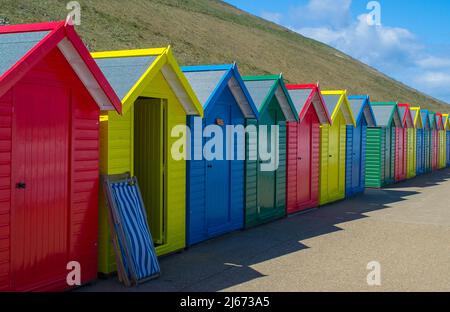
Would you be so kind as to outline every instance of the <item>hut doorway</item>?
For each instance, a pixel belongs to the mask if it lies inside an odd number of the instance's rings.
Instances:
[[[144,98],[142,97],[135,101],[134,110],[134,174],[138,179],[147,213],[147,217],[152,236],[156,246],[166,244],[166,187],[165,178],[167,175],[166,171],[167,155],[167,101],[163,99],[153,98]]]

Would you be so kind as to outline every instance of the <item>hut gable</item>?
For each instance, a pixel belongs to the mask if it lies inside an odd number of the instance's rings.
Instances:
[[[0,97],[7,92],[37,64],[46,57],[49,53],[55,49],[60,51],[84,85],[101,110],[114,110],[121,111],[121,105],[120,101],[110,85],[96,64],[91,58],[87,49],[81,40],[75,32],[74,27],[63,22],[52,22],[46,23],[23,25],[4,26],[0,28]]]
[[[161,73],[182,106],[187,115],[203,115],[203,109],[197,97],[179,67],[172,53],[172,48],[170,46],[163,48],[134,50],[112,51],[91,53],[98,65],[102,70],[122,100],[124,112],[127,112],[146,88],[150,85],[156,76]]]
[[[245,84],[257,107],[260,114],[264,112],[273,98],[276,98],[281,110],[283,113],[285,120],[290,122],[298,120],[298,114],[286,88],[281,73],[280,75],[264,76],[249,76],[243,78]]]
[[[331,124],[331,118],[328,110],[326,106],[318,85],[287,85],[287,89],[298,114],[300,122],[302,122],[312,104],[314,108],[316,113],[321,124]]]
[[[382,127],[388,127],[392,126],[403,128],[402,124],[400,114],[397,107],[397,103],[393,102],[386,102],[384,103],[378,102],[371,103],[372,108],[375,118],[377,126]]]
[[[348,99],[352,112],[354,115],[356,120],[356,124],[359,124],[363,117],[366,122],[367,126],[372,127],[376,126],[375,118],[372,109],[370,105],[370,99],[368,95],[364,96],[364,95],[360,96],[356,95],[354,96],[349,96]]]
[[[401,119],[402,119],[402,123],[404,128],[414,128],[414,120],[412,117],[410,109],[410,105],[406,103],[401,103],[403,104],[398,104],[398,107]]]
[[[223,90],[228,87],[230,90],[245,118],[258,118],[259,114],[253,100],[244,84],[237,68],[236,64],[227,64],[223,65],[188,66],[181,67],[187,79],[200,100],[205,112],[211,110],[214,104],[221,95]]]
[[[420,107],[410,107],[411,115],[413,119],[414,123],[414,127],[417,129],[423,129],[423,121],[421,117],[421,111]]]
[[[336,91],[322,91],[322,95],[324,99],[327,109],[331,115],[331,121],[333,122],[338,115],[340,110],[342,112],[347,124],[348,125],[352,125],[356,126],[356,122],[348,101],[347,94],[346,90],[338,90]]]

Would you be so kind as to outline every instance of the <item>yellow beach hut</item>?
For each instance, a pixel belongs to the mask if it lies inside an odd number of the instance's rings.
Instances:
[[[438,168],[441,169],[446,168],[447,164],[446,163],[446,153],[447,155],[446,146],[446,138],[445,119],[442,113],[437,113],[436,115],[438,123],[439,149],[439,153]]]
[[[91,53],[94,59],[122,101],[123,107],[123,116],[107,111],[101,116],[100,129],[101,134],[100,147],[100,173],[106,175],[130,173],[138,178],[143,198],[147,211],[148,222],[158,256],[185,248],[186,218],[186,162],[173,159],[170,146],[180,138],[171,136],[171,130],[178,125],[186,125],[187,115],[203,115],[203,109],[176,61],[169,46],[165,48]],[[116,271],[114,252],[110,239],[107,213],[104,196],[99,196],[99,272],[107,274]]]
[[[331,116],[331,125],[322,125],[320,131],[320,183],[319,192],[320,206],[325,204],[344,199],[345,195],[346,159],[346,131],[347,125],[351,125],[356,126],[356,122],[349,104],[346,91],[342,90],[336,91],[323,91],[321,92],[326,105],[327,109]]]

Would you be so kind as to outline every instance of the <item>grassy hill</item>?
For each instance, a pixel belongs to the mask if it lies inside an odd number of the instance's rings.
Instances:
[[[82,25],[76,27],[91,51],[118,49],[157,47],[172,44],[180,64],[185,65],[237,62],[243,75],[277,73],[282,72],[289,83],[314,83],[319,81],[323,89],[346,89],[352,94],[370,94],[373,100],[380,101],[398,100],[438,111],[449,111],[450,107],[445,103],[428,96],[390,78],[370,67],[326,45],[304,37],[287,29],[249,14],[229,5],[217,0],[78,0],[82,7]],[[67,0],[1,0],[0,18],[6,18],[11,24],[65,19],[67,13],[66,6]]]

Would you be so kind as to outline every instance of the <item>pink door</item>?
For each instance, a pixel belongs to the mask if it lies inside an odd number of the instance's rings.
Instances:
[[[63,87],[33,84],[20,84],[14,90],[13,138],[12,155],[13,162],[12,199],[12,218],[11,222],[12,240],[12,271],[15,290],[31,290],[37,287],[44,287],[58,281],[65,280],[66,268],[69,250],[68,246],[69,186],[69,135],[70,123],[69,119],[70,97],[70,92]]]
[[[311,113],[308,113],[305,117],[303,121],[298,125],[298,138],[297,153],[298,157],[297,162],[297,206],[301,206],[307,203],[311,200],[311,151],[312,117],[313,117]]]

